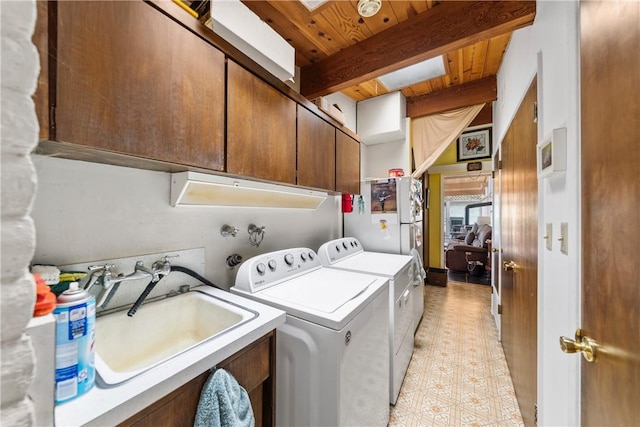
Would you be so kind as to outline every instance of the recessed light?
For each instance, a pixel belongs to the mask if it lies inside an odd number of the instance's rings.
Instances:
[[[366,17],[370,17],[376,14],[380,10],[381,6],[381,0],[359,0],[357,6],[358,12],[361,16]]]

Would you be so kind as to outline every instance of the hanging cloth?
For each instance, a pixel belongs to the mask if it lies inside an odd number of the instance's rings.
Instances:
[[[412,119],[411,124],[411,131],[416,168],[412,175],[415,179],[421,177],[426,171],[459,136],[468,126],[482,109],[485,104],[480,104],[450,111]]]

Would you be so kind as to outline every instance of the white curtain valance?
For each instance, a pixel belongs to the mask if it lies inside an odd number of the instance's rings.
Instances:
[[[426,171],[442,154],[448,147],[450,143],[458,138],[462,132],[474,119],[484,106],[484,104],[479,104],[450,111],[413,119],[411,122],[411,127],[413,146],[413,152],[416,166],[416,170],[412,174],[413,177],[418,178],[422,176]]]

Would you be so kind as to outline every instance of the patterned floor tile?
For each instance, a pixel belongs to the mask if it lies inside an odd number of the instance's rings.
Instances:
[[[493,320],[489,311],[491,294],[491,287],[450,281],[446,287],[425,286],[425,313],[416,335],[416,347],[396,405],[391,407],[389,426],[519,426],[523,423],[508,369]]]

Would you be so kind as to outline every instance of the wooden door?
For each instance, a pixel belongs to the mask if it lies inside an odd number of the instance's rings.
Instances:
[[[581,425],[631,426],[640,423],[640,287],[638,283],[640,264],[637,259],[640,230],[637,219],[640,211],[640,180],[638,173],[640,162],[640,3],[636,1],[590,1],[581,3],[581,50],[580,54],[581,84],[582,273],[582,327],[584,334],[598,342],[595,363],[581,362]]]
[[[340,130],[336,130],[336,191],[351,194],[360,194],[360,143]]]
[[[502,339],[517,398],[524,421],[526,425],[535,425],[535,411],[537,388],[537,234],[538,227],[537,212],[537,181],[536,164],[537,124],[535,118],[535,103],[537,99],[537,83],[534,79],[516,114],[503,143],[503,176],[505,205],[503,212],[502,246],[504,250],[502,275],[503,295]]]
[[[493,227],[491,250],[489,254],[491,269],[491,275],[492,297],[491,311],[494,318],[499,337],[501,334],[501,300],[502,290],[500,281],[501,275],[501,251],[502,243],[501,239],[502,209],[502,174],[500,158],[501,158],[501,149],[498,149],[493,157],[493,172],[492,176],[493,186],[493,217],[492,221]]]
[[[229,59],[228,63],[227,118],[227,169],[229,173],[292,184],[296,184],[296,103],[234,62]]]
[[[57,36],[57,48],[49,51],[58,56],[56,67],[50,67],[51,83],[56,82],[56,112],[52,135],[58,141],[69,142],[147,158],[217,170],[224,169],[224,54],[144,2],[48,2],[52,14],[57,13]]]
[[[305,108],[298,105],[297,140],[297,184],[301,186],[314,187],[334,191],[336,182],[336,131],[334,127]]]

